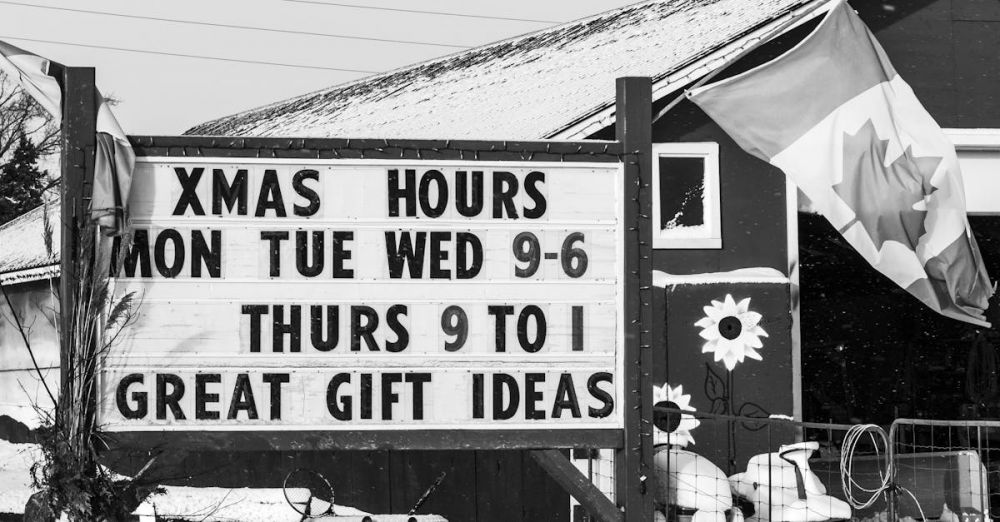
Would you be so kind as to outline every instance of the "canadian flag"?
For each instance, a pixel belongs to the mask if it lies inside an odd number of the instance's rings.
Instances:
[[[983,314],[994,291],[968,224],[962,179],[954,147],[892,66],[879,43],[846,2],[838,1],[808,37],[783,55],[756,68],[688,92],[689,98],[711,116],[743,149],[783,170],[839,232],[871,265],[934,310],[946,316],[988,327]]]

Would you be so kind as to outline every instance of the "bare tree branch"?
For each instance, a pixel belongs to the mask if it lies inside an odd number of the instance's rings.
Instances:
[[[59,147],[59,128],[48,113],[13,81],[4,74],[0,73],[0,165],[6,161],[8,153],[15,147],[23,136],[32,141],[43,156],[55,153]]]

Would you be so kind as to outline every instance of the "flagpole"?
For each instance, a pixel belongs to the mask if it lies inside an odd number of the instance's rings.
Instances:
[[[757,49],[822,7],[829,6],[841,0],[817,0],[815,4],[807,8],[800,13],[794,16],[748,47],[743,49],[714,70],[708,73],[676,97],[652,117],[653,124],[685,99],[690,91],[703,85],[747,55]]]

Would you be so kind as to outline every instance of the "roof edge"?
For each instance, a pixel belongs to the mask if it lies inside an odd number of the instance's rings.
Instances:
[[[0,224],[0,231],[10,228],[24,221],[27,221],[34,218],[33,214],[37,212],[44,212],[45,207],[52,206],[51,202],[44,201],[44,202],[24,212],[10,220],[4,223]]]
[[[769,40],[793,30],[817,17],[824,15],[837,0],[804,0],[780,15],[748,31],[744,35],[703,54],[682,67],[653,80],[653,102],[659,100],[719,68],[728,65],[730,60],[765,37]],[[615,100],[612,99],[566,125],[547,134],[544,139],[581,140],[615,123]],[[789,19],[813,8],[817,4],[821,5],[779,33],[771,35],[767,34],[774,30]]]
[[[59,262],[31,268],[19,269],[4,273],[0,273],[0,285],[13,285],[43,280],[53,279],[59,277],[61,273],[61,266]]]

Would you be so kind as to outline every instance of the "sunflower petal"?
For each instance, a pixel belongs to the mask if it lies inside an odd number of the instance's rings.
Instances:
[[[709,341],[719,339],[721,335],[718,330],[717,326],[713,325],[712,327],[704,329],[699,332],[699,336]]]
[[[716,324],[717,322],[713,320],[709,317],[703,317],[693,325],[702,328],[707,328]]]
[[[707,306],[703,307],[703,311],[705,312],[706,316],[715,322],[717,322],[727,315],[723,311],[721,303],[720,302],[718,307],[712,306]],[[713,300],[713,304],[718,302],[714,301]]]
[[[731,353],[727,353],[723,360],[727,370],[733,370],[737,364],[737,360],[735,354]]]
[[[747,331],[743,331],[738,339],[747,347],[758,348],[762,348],[763,344],[760,339],[756,336],[752,334]]]
[[[726,316],[727,315],[738,315],[738,308],[735,301],[730,294],[727,294],[722,308]]]
[[[736,353],[743,350],[743,343],[739,341],[739,338],[735,339],[729,339],[721,338],[718,342],[720,347],[716,349],[728,353]]]
[[[740,314],[739,318],[745,326],[754,326],[758,324],[762,318],[762,315],[756,312],[751,311],[747,311],[741,314]]]
[[[670,400],[676,404],[678,409],[681,409],[691,411],[695,411],[695,408],[690,406],[691,396],[683,393],[682,391],[678,389],[676,394],[674,394]]]
[[[688,432],[693,429],[697,428],[700,424],[700,420],[696,419],[689,415],[683,415],[680,424],[679,422],[678,430],[682,430]]]
[[[653,386],[653,397],[652,399],[654,404],[665,400],[669,400],[669,387],[666,383],[661,387]]]

